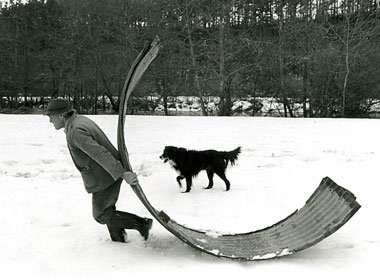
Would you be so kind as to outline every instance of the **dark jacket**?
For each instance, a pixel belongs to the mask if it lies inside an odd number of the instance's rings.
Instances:
[[[68,147],[72,158],[75,165],[80,172],[87,192],[92,193],[104,190],[121,177],[121,176],[125,171],[120,161],[120,157],[119,153],[101,129],[97,125],[97,124],[88,118],[83,116],[73,115],[68,120],[65,127],[66,138]]]

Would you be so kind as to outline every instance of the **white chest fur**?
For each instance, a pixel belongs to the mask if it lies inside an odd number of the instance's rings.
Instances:
[[[168,161],[171,167],[175,169],[178,174],[180,175],[182,174],[178,171],[180,170],[177,170],[176,166],[177,167],[176,163],[172,160],[170,160]]]
[[[171,167],[175,168],[176,167],[176,163],[172,160],[170,160],[168,161],[171,166]]]

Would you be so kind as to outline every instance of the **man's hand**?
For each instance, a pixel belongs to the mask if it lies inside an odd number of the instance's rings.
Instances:
[[[135,173],[131,172],[126,172],[122,174],[121,178],[123,178],[128,184],[132,185],[136,185],[138,182],[137,175]]]

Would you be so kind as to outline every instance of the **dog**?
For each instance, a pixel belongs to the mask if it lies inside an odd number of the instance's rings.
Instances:
[[[210,150],[199,151],[193,150],[189,150],[172,146],[166,146],[160,158],[165,163],[169,161],[171,165],[179,174],[176,179],[180,187],[182,187],[181,180],[186,179],[186,189],[185,193],[190,192],[192,184],[192,178],[196,176],[201,170],[206,170],[209,181],[208,185],[205,189],[211,189],[213,186],[213,178],[215,172],[224,182],[226,186],[226,191],[230,191],[230,183],[226,177],[225,173],[228,163],[229,163],[233,166],[236,162],[241,151],[241,146],[232,151],[226,152],[222,151]]]

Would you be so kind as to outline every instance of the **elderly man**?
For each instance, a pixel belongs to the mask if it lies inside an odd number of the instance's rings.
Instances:
[[[110,234],[112,241],[121,242],[126,242],[127,235],[124,229],[133,229],[139,231],[143,238],[147,241],[152,224],[152,220],[129,213],[117,211],[115,205],[118,199],[121,184],[124,179],[128,184],[132,185],[138,183],[137,174],[125,171],[120,160],[120,156],[117,150],[112,144],[103,131],[98,127],[96,123],[84,116],[79,116],[72,108],[68,100],[62,99],[52,99],[48,105],[45,115],[49,116],[51,122],[57,130],[64,128],[68,147],[74,164],[81,174],[86,191],[92,194],[92,207],[94,219],[101,224],[106,224]]]

